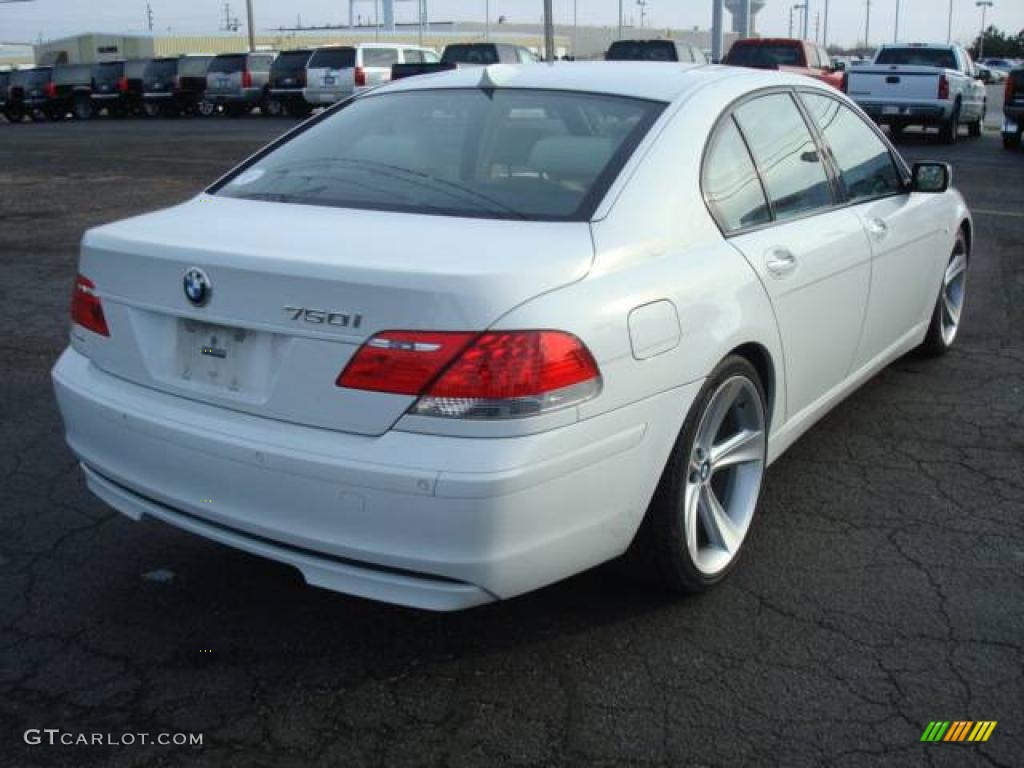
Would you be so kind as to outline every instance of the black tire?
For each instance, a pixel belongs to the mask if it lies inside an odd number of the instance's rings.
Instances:
[[[73,114],[76,119],[83,120],[93,119],[95,111],[91,98],[87,96],[80,96],[75,98],[73,106]]]
[[[977,138],[982,136],[983,130],[982,120],[980,119],[973,123],[969,124],[968,128],[969,130],[969,136],[972,138]]]
[[[1015,150],[1021,148],[1022,138],[1021,133],[1003,133],[1002,136],[1003,148],[1010,150]]]
[[[952,145],[956,143],[959,132],[959,121],[960,113],[959,106],[956,106],[949,120],[940,125],[939,134],[939,138],[941,142],[948,145]]]
[[[272,117],[280,117],[284,116],[286,111],[284,103],[276,97],[267,95],[261,104],[260,110],[263,116]]]
[[[144,102],[143,109],[145,116],[149,118],[157,118],[163,116],[163,109],[160,104],[153,102]]]
[[[944,330],[944,320],[943,299],[947,289],[944,272],[943,281],[940,287],[927,332],[924,340],[918,348],[918,352],[924,357],[937,357],[945,354],[951,349],[959,335],[959,329],[962,319],[962,312],[966,295],[966,266],[961,290],[960,309],[960,315],[957,321],[957,329],[950,338]],[[951,254],[949,264],[959,253],[969,260],[969,255],[965,233],[961,228],[958,234]]]
[[[624,561],[633,572],[651,577],[673,591],[696,593],[709,589],[726,577],[733,569],[742,551],[742,543],[730,562],[721,570],[710,576],[698,569],[687,545],[682,511],[691,457],[698,428],[712,398],[723,382],[738,377],[746,378],[756,388],[767,426],[767,399],[758,373],[748,360],[740,356],[730,355],[719,364],[708,378],[694,402],[673,448],[641,527]],[[760,491],[760,482],[755,492]]]
[[[212,102],[205,99],[199,99],[196,104],[195,110],[198,115],[202,117],[211,117],[215,115],[217,111],[217,106]]]
[[[16,105],[14,106],[8,106],[4,111],[4,115],[10,123],[15,124],[21,123],[25,117],[25,110],[21,107]]]

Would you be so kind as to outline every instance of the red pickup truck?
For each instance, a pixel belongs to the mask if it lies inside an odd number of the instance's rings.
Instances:
[[[825,82],[842,91],[843,74],[834,67],[826,50],[813,42],[794,39],[759,38],[738,40],[733,44],[723,62],[726,65],[765,69],[775,69],[809,76]]]

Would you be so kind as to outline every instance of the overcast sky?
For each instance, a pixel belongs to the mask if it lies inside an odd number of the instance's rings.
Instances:
[[[29,42],[87,31],[140,32],[145,30],[146,0],[35,0],[6,4],[0,0],[0,42]],[[224,16],[224,0],[150,0],[157,33],[216,34]],[[294,25],[300,15],[304,24],[339,23],[347,18],[348,0],[254,0],[257,32],[282,25]],[[949,0],[902,0],[901,40],[945,41]],[[710,27],[711,0],[646,0],[647,26]],[[866,0],[830,0],[829,42],[852,44],[864,37]],[[486,0],[429,0],[430,16],[436,20],[483,20]],[[492,20],[503,14],[511,22],[538,22],[542,16],[542,0],[489,0]],[[982,15],[974,0],[954,0],[953,36],[967,43],[978,33]],[[787,35],[790,8],[798,0],[769,0],[757,20],[761,34]],[[896,0],[871,0],[871,41],[876,43],[893,39]],[[989,23],[1014,32],[1024,29],[1024,0],[996,0],[988,13]],[[580,24],[615,25],[618,0],[576,0]],[[563,24],[572,22],[573,0],[554,0],[556,19]],[[416,2],[401,2],[398,6],[398,20],[414,21]],[[624,0],[625,16],[639,23],[640,15],[636,0]],[[824,13],[825,0],[811,0],[811,38],[817,13]],[[245,0],[231,0],[231,13],[245,21]],[[375,0],[359,0],[356,13],[372,16]]]

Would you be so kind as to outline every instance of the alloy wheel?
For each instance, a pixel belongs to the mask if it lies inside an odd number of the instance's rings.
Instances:
[[[764,406],[756,386],[745,376],[734,376],[721,383],[710,398],[698,425],[689,459],[683,504],[684,532],[691,561],[704,576],[713,576],[727,567],[737,555],[754,515],[766,461],[766,435]]]
[[[952,345],[959,329],[961,316],[965,297],[967,260],[965,244],[962,240],[958,240],[944,274],[942,289],[940,297],[940,316],[942,339],[946,346]]]

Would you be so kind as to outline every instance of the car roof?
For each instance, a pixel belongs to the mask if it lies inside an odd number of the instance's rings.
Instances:
[[[596,61],[592,62],[556,62],[552,64],[495,64],[484,67],[465,68],[397,80],[380,87],[374,92],[390,92],[444,88],[496,87],[564,90],[585,93],[601,93],[668,102],[674,101],[708,84],[741,77],[755,82],[753,86],[768,87],[774,85],[807,85],[815,82],[806,78],[777,72],[712,65],[633,61],[619,62]]]
[[[955,44],[951,43],[947,44],[937,43],[923,43],[908,42],[904,43],[884,43],[879,48],[904,48],[927,49],[936,49],[947,50],[959,47]]]

